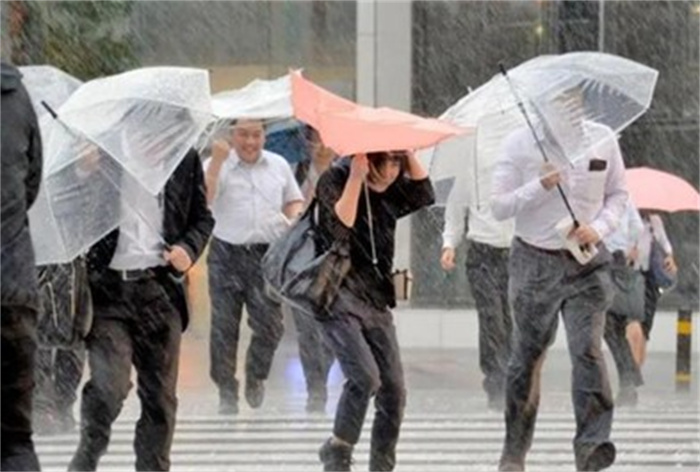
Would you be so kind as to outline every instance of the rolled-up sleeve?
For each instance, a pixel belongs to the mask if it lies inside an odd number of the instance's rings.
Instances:
[[[465,231],[465,218],[469,204],[468,197],[468,193],[462,188],[458,188],[455,181],[455,187],[451,190],[446,203],[445,212],[445,222],[442,236],[443,240],[443,248],[455,248],[459,246]]]
[[[284,199],[284,204],[286,204],[298,201],[304,201],[304,197],[298,184],[290,167],[285,164],[283,168],[285,184],[283,197]]]

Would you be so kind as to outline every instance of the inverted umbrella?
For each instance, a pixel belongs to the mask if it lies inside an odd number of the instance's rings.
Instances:
[[[366,152],[411,149],[418,149],[433,145],[446,138],[465,133],[466,130],[439,120],[426,118],[385,107],[376,108],[359,105],[336,95],[303,78],[299,70],[292,73],[292,98],[295,116],[315,128],[319,133],[325,145],[331,148],[340,155],[349,155],[361,152]]]
[[[43,198],[39,198],[29,213],[38,264],[69,262],[121,223],[125,214],[132,211],[138,214],[143,198],[151,198],[160,192],[168,179],[212,118],[208,71],[199,69],[163,67],[139,69],[85,83],[61,106],[54,110],[47,102],[47,108],[56,115],[57,123],[46,137],[46,148],[43,182]]]
[[[516,130],[528,126],[525,116],[529,118],[536,138],[545,144],[542,161],[547,160],[559,168],[571,166],[602,142],[611,139],[644,113],[649,107],[658,75],[657,70],[618,56],[595,52],[576,52],[559,55],[539,56],[509,70],[506,76],[498,74],[485,84],[464,97],[446,111],[441,118],[457,125],[476,129],[473,139],[464,141],[463,146],[446,141],[427,151],[422,155],[433,179],[454,178],[457,186],[471,186],[478,204],[486,204],[490,194],[489,187],[490,175],[499,156],[504,139]]]
[[[645,209],[671,212],[682,211],[700,211],[700,195],[697,189],[681,177],[655,169],[646,167],[626,169],[627,184],[630,197],[638,209]]]

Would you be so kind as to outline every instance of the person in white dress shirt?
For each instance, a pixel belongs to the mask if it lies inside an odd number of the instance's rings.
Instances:
[[[560,312],[564,323],[572,365],[572,396],[577,427],[573,443],[577,470],[603,470],[615,461],[615,448],[610,439],[613,411],[613,399],[601,347],[606,310],[611,304],[613,292],[609,272],[610,254],[599,241],[614,230],[624,210],[628,196],[624,175],[624,167],[616,136],[609,128],[592,122],[578,122],[580,158],[571,163],[552,142],[546,129],[540,123],[533,133],[528,127],[516,130],[504,140],[501,156],[492,174],[491,207],[496,220],[515,218],[515,233],[509,265],[509,295],[514,321],[514,336],[506,383],[506,432],[499,470],[523,470],[527,453],[531,446],[539,403],[540,375],[547,348],[554,341]],[[567,244],[556,226],[569,215],[557,188],[558,183],[567,196],[580,225],[566,235],[580,246],[595,245],[599,253],[586,264],[579,263],[566,248]],[[565,101],[576,99],[576,90],[564,95],[559,100]],[[550,159],[546,165],[537,142],[543,145]]]
[[[441,264],[444,270],[449,271],[455,268],[456,249],[462,241],[465,231],[465,218],[468,214],[468,230],[466,237],[469,245],[467,255],[466,272],[475,302],[479,324],[479,361],[481,370],[484,375],[483,387],[487,395],[489,409],[503,412],[505,393],[505,375],[510,354],[512,322],[508,301],[508,261],[514,226],[513,220],[497,221],[493,216],[488,202],[479,202],[477,190],[477,185],[460,185],[457,182],[451,192],[446,205]],[[490,173],[473,177],[482,180],[489,179]],[[488,182],[478,182],[478,188],[488,188]]]
[[[280,236],[303,208],[303,197],[286,160],[281,156],[263,149],[265,138],[264,123],[259,120],[238,120],[233,126],[231,135],[232,147],[221,139],[212,145],[212,156],[206,163],[207,196],[216,222],[208,258],[209,290],[211,302],[210,373],[219,390],[220,414],[236,414],[238,410],[238,381],[236,377],[237,354],[243,306],[246,306],[252,337],[246,356],[245,371],[245,397],[251,408],[258,408],[264,400],[264,382],[268,377],[274,355],[283,333],[283,316],[280,304],[266,295],[262,275],[261,261],[271,242]]]
[[[650,336],[656,311],[657,303],[662,291],[651,267],[652,244],[658,244],[663,252],[663,271],[671,278],[676,276],[678,270],[673,253],[673,248],[667,236],[663,222],[659,215],[648,211],[641,211],[644,228],[639,240],[639,254],[637,260],[636,267],[641,270],[645,280],[644,320],[641,325],[641,335],[637,329],[627,331],[637,364],[641,367],[646,359],[646,344]]]

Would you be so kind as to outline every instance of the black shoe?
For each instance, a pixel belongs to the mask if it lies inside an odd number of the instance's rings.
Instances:
[[[237,395],[233,393],[225,391],[219,391],[219,397],[220,399],[218,412],[222,415],[235,415],[239,412]]]
[[[352,455],[353,447],[351,446],[340,444],[333,444],[330,437],[322,446],[319,451],[319,457],[324,466],[324,471],[351,471],[351,466],[353,462]]]
[[[631,386],[621,388],[616,398],[615,402],[615,406],[620,407],[636,407],[638,402],[638,394],[636,388]]]
[[[79,446],[78,450],[75,454],[68,466],[68,471],[95,471],[97,468],[98,458],[93,456],[89,454],[83,449]]]
[[[395,449],[387,452],[379,452],[370,450],[369,467],[369,471],[393,471],[396,465],[396,456]]]
[[[604,442],[590,448],[579,456],[577,456],[577,469],[580,471],[599,471],[609,467],[614,463],[616,455],[616,449],[612,442]]]
[[[264,386],[264,380],[258,379],[251,377],[246,378],[245,395],[247,402],[251,408],[258,408],[262,405],[264,398],[265,391]]]

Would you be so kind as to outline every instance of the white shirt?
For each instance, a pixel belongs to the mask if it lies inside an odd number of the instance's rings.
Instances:
[[[610,234],[604,239],[604,243],[610,252],[622,251],[627,255],[634,247],[638,245],[644,229],[644,225],[640,216],[632,201],[628,200],[626,207],[619,224],[616,230]]]
[[[303,201],[303,197],[286,160],[277,154],[263,150],[258,160],[252,164],[241,161],[233,149],[223,164],[219,174],[217,192],[212,205],[212,212],[216,222],[213,232],[214,236],[231,244],[270,243],[280,236],[290,225],[283,212],[284,205],[296,201]],[[205,173],[211,159],[204,163]]]
[[[667,255],[672,255],[673,251],[671,244],[666,234],[664,225],[659,215],[651,214],[648,220],[643,220],[643,231],[640,237],[638,249],[639,249],[639,257],[635,266],[646,272],[649,268],[651,246],[653,239],[657,240]]]
[[[443,234],[443,248],[458,248],[464,234],[467,211],[469,217],[467,239],[499,248],[507,248],[511,246],[514,230],[514,219],[509,219],[501,222],[495,219],[488,204],[478,204],[473,190],[467,185],[460,185],[456,182],[447,200],[445,212],[445,224]]]
[[[496,164],[492,178],[491,208],[496,219],[503,220],[515,216],[515,235],[530,244],[546,249],[565,249],[564,242],[556,229],[556,224],[569,215],[557,188],[546,191],[540,182],[540,171],[544,161],[530,130],[525,127],[514,132],[504,140],[501,157]],[[579,222],[590,225],[603,239],[614,230],[623,212],[628,198],[623,163],[616,136],[607,126],[585,121],[583,133],[587,141],[597,143],[572,165],[566,163],[545,143],[550,158],[556,158],[556,162],[561,162],[562,187]],[[604,160],[606,168],[601,170],[589,170],[589,166],[597,160]]]
[[[148,192],[131,178],[123,179],[123,188],[121,206],[122,218],[116,250],[109,267],[115,270],[125,270],[144,269],[167,264],[162,255],[164,250],[163,229],[163,221],[164,215],[162,193],[154,196]]]

